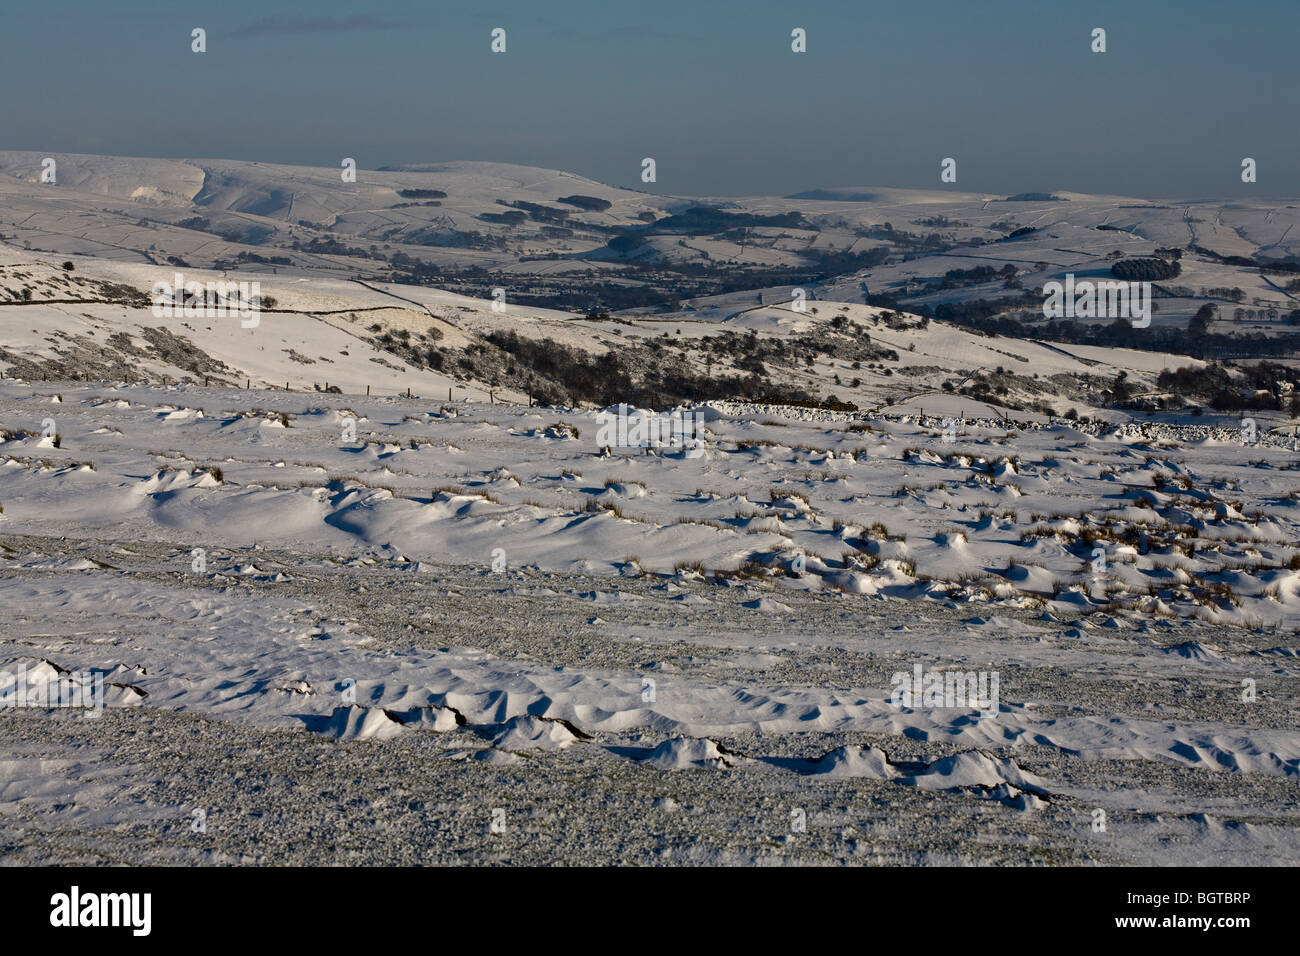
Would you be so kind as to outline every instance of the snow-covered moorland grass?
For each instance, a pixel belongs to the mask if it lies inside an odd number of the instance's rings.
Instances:
[[[314,861],[471,860],[666,861],[1167,862],[1170,844],[1185,861],[1293,862],[1300,856],[1292,791],[1300,771],[1295,634],[1300,615],[1295,449],[1275,436],[1244,448],[1230,430],[969,421],[951,443],[928,421],[725,405],[709,410],[702,456],[598,448],[594,410],[464,404],[449,408],[393,398],[0,382],[0,592],[9,611],[0,646],[0,670],[104,673],[107,713],[98,723],[54,710],[10,711],[0,829],[21,856],[52,834],[59,851],[81,859]],[[1000,700],[991,718],[971,709],[890,704],[891,676],[920,664],[928,670],[1000,673]],[[235,753],[260,748],[268,769],[254,780]],[[189,829],[194,807],[212,811],[206,834]],[[328,831],[343,850],[331,857],[310,834]],[[274,814],[281,827],[270,839],[255,814]],[[44,418],[55,418],[59,447],[41,437]],[[506,810],[506,833],[490,831],[493,809]],[[807,829],[791,831],[791,809],[804,810]]]

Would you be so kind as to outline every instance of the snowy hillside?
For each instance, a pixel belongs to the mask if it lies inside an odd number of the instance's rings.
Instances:
[[[0,152],[0,595],[11,612],[0,632],[0,835],[7,863],[327,864],[476,863],[1293,864],[1300,856],[1295,786],[1300,777],[1300,443],[1293,339],[1295,206],[1282,203],[1161,203],[1069,193],[1004,196],[863,187],[721,201],[618,189],[558,171],[469,161],[383,170],[288,167],[226,161],[57,156],[57,182],[41,182],[42,153]],[[1042,288],[1070,272],[1103,278],[1122,261],[1155,274],[1151,325],[1047,319]]]

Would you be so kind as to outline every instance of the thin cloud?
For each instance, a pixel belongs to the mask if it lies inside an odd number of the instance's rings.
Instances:
[[[364,14],[360,14],[344,18],[284,19],[265,19],[242,28],[232,35],[237,38],[246,38],[276,34],[294,34],[403,29],[405,25]]]

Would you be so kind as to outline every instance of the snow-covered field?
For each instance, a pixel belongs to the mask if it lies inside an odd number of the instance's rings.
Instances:
[[[1292,254],[1294,207],[1267,203],[1157,204],[1077,194],[1040,198],[876,189],[707,203],[604,186],[560,171],[474,162],[366,172],[344,189],[337,171],[234,162],[60,157],[59,186],[37,182],[42,154],[0,152],[0,599],[0,862],[191,863],[1296,863],[1299,859],[1300,456],[1285,383],[1246,420],[1170,388],[1219,370],[1192,356],[996,335],[865,303],[869,290],[932,306],[1036,289],[1065,272],[1103,275],[1113,258],[1188,244],[1181,287],[1167,290],[1157,324],[1178,328],[1203,302],[1246,303],[1276,334],[1296,296],[1275,276],[1221,257]],[[798,406],[716,401],[676,409],[697,423],[698,445],[647,449],[619,442],[597,407],[629,389],[642,397],[763,396]],[[257,282],[259,320],[160,314],[157,283]],[[613,308],[611,279],[682,293],[653,308]],[[978,286],[942,277],[989,264],[1013,268]],[[1115,396],[1148,402],[1135,422]],[[781,282],[803,276],[808,308]],[[894,244],[888,262],[852,258]]]
[[[0,667],[43,685],[75,673],[102,675],[104,714],[38,707],[1,709],[0,843],[10,861],[515,862],[1295,863],[1300,856],[1297,628],[1300,623],[1300,505],[1292,440],[1264,431],[1250,444],[1238,429],[971,420],[945,432],[941,419],[719,404],[693,409],[705,422],[701,450],[604,448],[595,410],[181,386],[27,382],[0,381],[0,589],[6,609]],[[976,700],[928,693],[937,686],[980,689]],[[916,673],[926,692],[899,699]]]

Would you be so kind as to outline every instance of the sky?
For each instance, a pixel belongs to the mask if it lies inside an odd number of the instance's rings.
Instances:
[[[907,0],[886,5],[868,0],[548,0],[442,3],[431,0],[133,0],[0,1],[0,148],[160,157],[224,158],[333,167],[353,156],[360,167],[479,159],[564,169],[614,185],[678,195],[785,195],[810,189],[851,186],[928,188],[1001,193],[1066,190],[1157,198],[1300,197],[1300,57],[1298,0],[1070,0]],[[940,183],[941,160],[956,159],[956,184]],[[641,183],[642,158],[655,158],[657,183]],[[205,29],[207,52],[191,52],[191,30]],[[1106,29],[1106,53],[1091,52],[1093,28]],[[1257,183],[1240,181],[1245,157],[1257,162]],[[491,53],[491,30],[505,29],[506,52]],[[793,29],[806,30],[807,53],[791,52]]]

